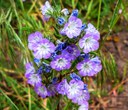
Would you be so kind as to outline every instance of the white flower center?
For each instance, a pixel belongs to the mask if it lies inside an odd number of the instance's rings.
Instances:
[[[41,53],[43,54],[47,54],[50,50],[49,45],[47,44],[43,44],[42,46],[41,44],[39,51],[43,52]]]
[[[69,29],[66,29],[72,31],[75,30],[77,25],[75,21],[71,21],[73,22],[69,22],[69,24],[67,28]]]
[[[93,47],[94,43],[94,39],[90,36],[90,38],[85,39],[84,42],[84,47],[89,49]]]
[[[62,58],[58,59],[58,61],[56,63],[57,66],[61,68],[62,67],[63,67],[67,64],[67,60]]]
[[[30,77],[30,79],[33,83],[37,83],[39,80],[39,76],[38,78],[37,74],[32,74]]]
[[[46,90],[42,87],[41,87],[39,88],[38,89],[39,93],[44,93],[45,91]]]
[[[75,85],[74,83],[71,87],[72,90],[75,90],[77,87],[76,83]]]
[[[83,66],[83,68],[88,69],[89,67],[89,66],[86,62]]]
[[[77,94],[78,92],[78,85],[76,84],[74,84],[70,86],[69,91],[71,95]]]
[[[91,64],[89,63],[84,63],[82,66],[82,70],[83,72],[87,72],[87,73],[91,71],[93,69]]]
[[[85,41],[85,43],[89,43],[91,40],[91,38],[87,38]]]
[[[27,73],[34,73],[35,71],[35,70],[33,66],[31,66],[28,70],[27,68]]]
[[[33,40],[36,42],[40,40],[41,39],[37,36],[35,36]]]

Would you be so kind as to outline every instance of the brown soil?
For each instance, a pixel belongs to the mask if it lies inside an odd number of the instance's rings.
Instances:
[[[103,53],[107,56],[109,56],[108,53],[114,54],[113,55],[116,61],[118,69],[118,74],[119,72],[121,79],[123,76],[124,69],[127,69],[126,72],[127,75],[126,76],[124,79],[122,79],[121,83],[114,88],[116,89],[113,89],[113,90],[109,95],[111,96],[100,99],[98,99],[98,102],[101,104],[97,104],[100,106],[95,109],[90,109],[93,110],[128,110],[128,32],[120,32],[118,33],[113,35],[107,38],[107,41],[105,43],[103,48],[102,49]],[[118,91],[116,91],[119,86],[120,86],[123,85],[123,92],[119,94],[116,92]]]

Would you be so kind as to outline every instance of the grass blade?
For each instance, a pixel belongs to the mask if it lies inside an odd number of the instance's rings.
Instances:
[[[16,106],[14,102],[13,104],[13,101],[3,92],[0,88],[1,93],[6,97],[9,102],[10,100],[10,103],[17,109],[15,110],[19,110],[17,106]]]
[[[102,0],[99,0],[99,5],[98,16],[97,25],[97,29],[99,29],[100,19],[101,7]]]

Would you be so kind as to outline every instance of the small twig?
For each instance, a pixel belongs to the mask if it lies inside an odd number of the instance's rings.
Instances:
[[[124,80],[119,84],[112,89],[109,93],[109,95],[113,93],[113,91],[117,90],[119,87],[128,81],[128,78]]]

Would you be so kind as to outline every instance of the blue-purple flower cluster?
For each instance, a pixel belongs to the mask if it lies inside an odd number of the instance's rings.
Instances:
[[[84,82],[80,79],[82,78],[74,73],[71,73],[70,76],[72,78],[69,83],[68,83],[66,79],[63,79],[57,86],[57,92],[62,95],[66,95],[69,99],[71,99],[73,103],[77,103],[77,104],[82,106],[85,105],[88,109],[88,101],[90,97],[87,87],[86,83],[85,85]]]
[[[78,103],[76,104],[80,105],[79,110],[88,110],[88,106],[89,94],[87,87],[87,85],[82,81],[81,77],[89,76],[93,76],[100,72],[102,68],[101,62],[98,56],[91,55],[90,52],[95,51],[99,48],[99,44],[98,40],[100,39],[100,34],[92,24],[90,23],[87,25],[83,23],[82,23],[81,19],[78,18],[78,10],[73,10],[71,14],[69,16],[69,13],[68,9],[63,9],[60,13],[56,19],[53,14],[56,10],[50,5],[48,1],[46,1],[45,5],[41,8],[44,19],[48,21],[53,16],[56,22],[57,20],[56,25],[60,25],[60,34],[62,37],[63,41],[58,40],[57,42],[52,39],[48,39],[47,36],[43,36],[41,32],[36,32],[29,35],[28,40],[28,47],[32,52],[34,56],[34,62],[28,63],[26,65],[26,71],[25,76],[27,80],[30,85],[34,86],[36,93],[43,98],[60,94],[62,95],[66,95],[69,99],[71,99],[73,103]],[[69,71],[72,71],[73,69],[75,73],[70,73],[70,75],[69,75]],[[70,76],[70,81],[65,78],[68,76]],[[43,78],[41,77],[44,77],[48,80],[42,80]],[[80,76],[76,75],[77,72]],[[61,74],[63,73],[63,70],[65,74]],[[36,67],[34,65],[35,63]]]

